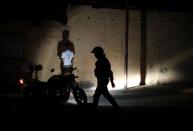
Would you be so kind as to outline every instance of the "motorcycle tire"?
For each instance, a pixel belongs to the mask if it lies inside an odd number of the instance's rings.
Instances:
[[[73,88],[73,95],[75,99],[75,101],[76,101],[78,105],[86,105],[87,103],[87,97],[85,91],[81,88],[80,88],[76,82],[74,82],[74,86],[75,86],[77,87]]]

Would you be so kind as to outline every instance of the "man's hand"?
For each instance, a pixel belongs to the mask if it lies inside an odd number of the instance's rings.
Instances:
[[[112,80],[111,85],[113,89],[115,86],[114,82]]]

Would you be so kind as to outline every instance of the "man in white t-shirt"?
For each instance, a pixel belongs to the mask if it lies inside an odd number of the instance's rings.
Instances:
[[[64,68],[66,68],[72,64],[71,58],[73,61],[73,57],[75,53],[74,43],[73,42],[69,40],[69,30],[67,30],[65,29],[62,33],[62,40],[58,42],[57,54],[58,56],[61,60],[60,67],[61,71],[61,75],[62,73],[64,76],[65,71],[64,73]],[[73,54],[72,56],[72,54],[73,53],[66,53],[68,52],[70,51],[74,53]],[[65,55],[62,55],[63,52],[67,51],[67,52],[63,54]],[[68,58],[67,56],[69,55],[69,60],[67,60]],[[68,51],[66,50],[70,50]]]
[[[73,66],[74,53],[70,50],[66,50],[62,52],[61,57],[62,62],[63,66],[63,72],[64,74],[63,75],[70,73],[71,73]]]

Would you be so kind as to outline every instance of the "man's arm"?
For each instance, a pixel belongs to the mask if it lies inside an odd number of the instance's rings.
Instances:
[[[114,72],[110,71],[110,79],[111,85],[114,89],[115,86],[114,81],[113,73]]]

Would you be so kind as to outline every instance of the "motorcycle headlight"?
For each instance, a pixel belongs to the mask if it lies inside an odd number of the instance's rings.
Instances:
[[[19,84],[23,85],[24,83],[24,79],[19,79]]]
[[[19,79],[18,83],[19,81],[19,86],[22,91],[24,87],[25,89],[26,85],[25,80],[21,78],[22,79]]]

